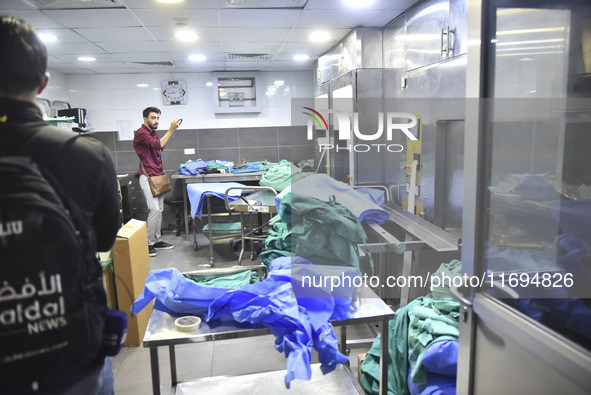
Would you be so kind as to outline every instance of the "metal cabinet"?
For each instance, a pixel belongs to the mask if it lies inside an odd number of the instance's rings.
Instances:
[[[576,158],[586,158],[591,148],[591,139],[588,132],[591,128],[591,26],[591,3],[573,0],[534,2],[517,0],[470,1],[468,65],[465,144],[462,264],[468,281],[452,291],[461,302],[460,341],[458,364],[458,394],[519,393],[554,394],[591,394],[591,295],[589,258],[591,203],[588,187],[591,176],[591,169]]]
[[[406,57],[406,70],[412,70],[452,58],[466,52],[467,46],[465,38],[467,34],[467,0],[429,0],[419,4],[407,11],[406,16],[406,31],[404,35],[399,36],[399,40],[404,42]]]
[[[121,193],[122,218],[126,223],[130,218],[143,219],[147,218],[147,208],[144,196],[139,184],[138,180],[135,176],[135,174],[126,174],[118,177]]]
[[[377,139],[365,144],[352,134],[350,139],[340,139],[339,128],[344,126],[351,127],[355,124],[355,116],[359,117],[357,121],[358,129],[369,135],[376,131],[382,103],[382,69],[383,65],[382,48],[382,29],[372,28],[357,28],[326,54],[320,57],[316,63],[316,76],[315,105],[321,105],[317,109],[335,110],[348,117],[349,121],[345,126],[333,112],[327,118],[328,130],[316,135],[334,148],[323,150],[320,163],[325,163],[328,167],[327,173],[338,180],[353,185],[382,183],[383,156],[371,144],[379,144],[383,140]]]

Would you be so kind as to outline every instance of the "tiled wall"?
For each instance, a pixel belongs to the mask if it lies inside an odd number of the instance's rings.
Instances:
[[[294,162],[314,158],[314,147],[313,142],[306,140],[306,126],[287,126],[283,127],[263,127],[212,129],[181,129],[177,130],[167,144],[162,155],[165,170],[170,175],[177,173],[179,165],[189,160],[201,159],[206,160],[223,159],[237,163],[266,160],[272,162],[277,162],[284,159]],[[117,170],[120,175],[128,174],[119,181],[128,188],[131,210],[134,218],[145,220],[147,214],[144,200],[134,176],[139,166],[139,160],[133,148],[132,141],[119,141],[117,132],[100,132],[86,135],[103,142],[111,151],[115,160]],[[172,207],[165,207],[163,228],[170,227],[174,222],[174,212]],[[184,150],[188,148],[195,148],[195,154],[185,155]],[[160,131],[160,137],[166,131]],[[175,188],[180,188],[180,184],[176,184]]]
[[[163,152],[163,160],[166,172],[173,175],[181,164],[190,159],[223,159],[234,162],[267,160],[273,162],[283,159],[294,161],[314,158],[314,146],[306,138],[305,120],[298,126],[293,126],[291,104],[294,98],[311,98],[313,91],[313,75],[311,71],[261,72],[262,93],[278,79],[285,82],[273,95],[263,94],[261,113],[214,114],[213,109],[213,88],[206,85],[212,80],[211,73],[168,73],[101,75],[67,75],[49,70],[52,75],[49,85],[40,96],[52,101],[56,100],[69,102],[72,108],[85,108],[94,133],[87,135],[103,142],[113,153],[118,173],[129,175],[120,179],[121,184],[130,191],[132,217],[144,220],[147,214],[144,201],[134,176],[138,169],[139,162],[131,141],[120,141],[117,133],[119,120],[131,120],[134,131],[142,125],[142,110],[150,105],[162,109],[158,134],[163,135],[172,119],[183,118],[183,129],[177,130]],[[187,105],[162,106],[161,82],[169,80],[183,80],[187,83],[188,101]],[[174,223],[174,210],[166,206],[163,227],[167,227]],[[184,155],[185,148],[195,148],[195,155]],[[148,84],[148,88],[137,88],[139,82]]]
[[[244,113],[218,114],[214,113],[213,87],[207,85],[212,79],[211,73],[139,74],[105,75],[67,75],[67,87],[68,99],[71,106],[87,109],[88,120],[97,132],[118,130],[118,121],[131,120],[134,124],[143,122],[142,111],[146,107],[155,106],[161,109],[160,128],[164,129],[176,118],[183,118],[183,127],[195,129],[276,126],[293,126],[291,118],[291,100],[295,98],[312,98],[314,79],[311,71],[261,72],[262,108],[261,113]],[[185,81],[187,88],[187,105],[163,106],[161,86],[163,81],[180,80]],[[266,94],[267,88],[274,85],[277,80],[284,80],[284,85],[280,87],[272,94]],[[149,85],[143,89],[136,86],[139,82]]]

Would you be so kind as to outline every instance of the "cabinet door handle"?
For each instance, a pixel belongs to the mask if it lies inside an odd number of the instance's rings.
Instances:
[[[448,58],[455,54],[455,48],[456,32],[456,28],[450,29],[448,26],[447,37],[447,56]]]
[[[441,56],[444,57],[448,57],[448,47],[449,41],[448,34],[449,36],[448,28],[444,29],[442,27],[441,32]],[[444,38],[445,35],[445,40]]]
[[[452,52],[454,52],[455,48],[455,28],[450,29],[448,25],[445,29],[441,28],[441,56],[446,58],[450,57]]]

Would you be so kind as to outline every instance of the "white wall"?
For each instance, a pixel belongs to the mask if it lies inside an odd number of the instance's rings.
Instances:
[[[45,97],[51,100],[68,100],[72,108],[86,108],[88,121],[96,131],[117,131],[117,120],[133,120],[134,129],[143,123],[142,110],[149,106],[156,106],[162,110],[159,129],[165,129],[174,118],[183,118],[182,129],[246,127],[269,126],[291,126],[291,98],[311,98],[313,93],[313,71],[290,71],[286,72],[261,72],[262,92],[266,91],[267,86],[272,86],[275,80],[285,80],[285,85],[277,90],[276,95],[270,96],[263,93],[262,112],[255,114],[213,114],[213,87],[207,87],[206,83],[211,81],[211,73],[184,73],[93,75],[59,75],[50,81],[50,85],[40,97]],[[188,93],[188,105],[163,106],[161,92],[161,82],[171,80],[182,80],[186,82]],[[146,88],[137,88],[137,83],[146,83],[150,86]]]
[[[68,76],[62,73],[49,70],[50,74],[50,80],[48,85],[42,93],[37,97],[49,100],[51,103],[55,101],[69,101],[68,92]],[[38,105],[45,117],[51,117],[51,107],[38,101]],[[67,106],[59,106],[59,108],[67,108]],[[58,106],[57,102],[55,106]]]

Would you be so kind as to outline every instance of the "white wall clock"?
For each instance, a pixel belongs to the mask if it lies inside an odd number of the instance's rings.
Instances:
[[[186,85],[184,81],[166,81],[162,83],[163,105],[178,105],[187,104],[187,96]]]

